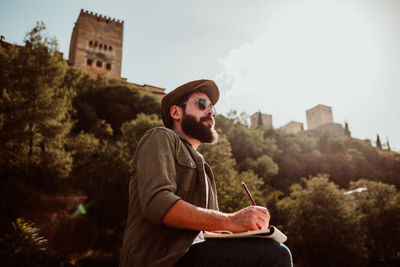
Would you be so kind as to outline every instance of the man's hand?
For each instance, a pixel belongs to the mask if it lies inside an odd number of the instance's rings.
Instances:
[[[229,214],[230,224],[227,230],[235,233],[238,232],[242,232],[256,230],[266,229],[269,227],[270,215],[267,209],[263,207],[257,206],[250,206],[231,214]]]

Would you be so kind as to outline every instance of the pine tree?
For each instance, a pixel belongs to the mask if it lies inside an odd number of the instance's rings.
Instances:
[[[262,115],[261,110],[260,112],[259,110],[258,115],[257,127],[259,127],[263,126]]]
[[[351,135],[351,133],[349,129],[349,126],[346,120],[345,125],[345,134],[350,137]]]
[[[387,150],[390,151],[391,151],[391,148],[389,142],[388,137],[386,137],[387,141],[386,143],[387,145]]]
[[[57,51],[57,44],[55,40],[47,37],[44,33],[46,28],[43,22],[38,22],[31,32],[25,37],[25,47],[13,45],[6,47],[0,47],[0,88],[1,92],[0,99],[0,112],[2,120],[2,130],[0,136],[0,148],[2,152],[0,158],[0,164],[2,172],[6,171],[6,176],[22,176],[37,180],[38,177],[54,178],[67,176],[71,166],[72,158],[64,149],[65,139],[70,130],[72,123],[69,116],[71,109],[72,92],[62,86],[67,66],[61,55]],[[16,175],[17,171],[22,173]]]
[[[376,147],[381,150],[382,150],[382,147],[380,139],[379,134],[377,134]]]

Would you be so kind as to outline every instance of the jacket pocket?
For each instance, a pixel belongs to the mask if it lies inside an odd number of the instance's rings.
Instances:
[[[196,169],[197,166],[196,165],[195,161],[191,158],[190,154],[186,154],[181,153],[177,154],[176,159],[179,165],[183,167],[191,168],[192,169]]]
[[[181,197],[186,198],[188,192],[192,192],[196,189],[197,175],[197,166],[194,160],[189,152],[186,147],[182,144],[176,152],[176,172],[177,190],[177,194]]]

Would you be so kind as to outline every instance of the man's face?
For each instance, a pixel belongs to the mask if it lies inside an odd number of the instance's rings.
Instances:
[[[189,97],[187,102],[183,108],[182,129],[184,133],[191,137],[196,139],[203,143],[212,143],[216,142],[218,138],[218,134],[215,130],[214,126],[215,122],[214,118],[215,114],[213,110],[209,106],[211,103],[207,95],[201,92],[195,92]],[[206,100],[206,107],[203,111],[199,107],[198,99],[202,98]]]

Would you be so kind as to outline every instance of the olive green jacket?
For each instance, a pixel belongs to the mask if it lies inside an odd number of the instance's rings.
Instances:
[[[139,142],[132,161],[131,176],[129,184],[129,206],[128,215],[120,258],[120,267],[145,266],[173,266],[187,251],[199,232],[169,227],[163,224],[163,217],[177,200],[182,199],[198,207],[206,207],[206,178],[209,184],[209,195],[208,204],[210,209],[218,209],[216,188],[213,174],[210,167],[204,160],[203,156],[193,149],[188,141],[176,131],[162,127],[150,129]]]

